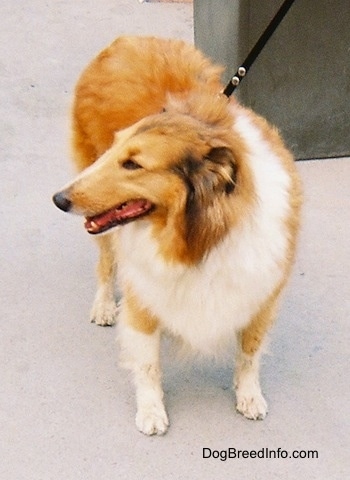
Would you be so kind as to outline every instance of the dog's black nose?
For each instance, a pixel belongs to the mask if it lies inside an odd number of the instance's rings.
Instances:
[[[57,207],[65,212],[67,212],[71,209],[72,203],[67,196],[65,192],[57,192],[53,197],[53,201]]]

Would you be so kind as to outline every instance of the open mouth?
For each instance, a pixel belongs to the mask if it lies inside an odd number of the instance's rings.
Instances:
[[[135,200],[131,200],[123,203],[109,210],[95,216],[87,217],[84,225],[89,234],[97,234],[102,233],[116,226],[125,224],[149,213],[153,210],[154,206],[152,203],[145,199],[139,199]]]

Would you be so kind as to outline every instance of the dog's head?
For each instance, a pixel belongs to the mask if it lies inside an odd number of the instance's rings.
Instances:
[[[183,244],[187,261],[195,263],[227,231],[230,214],[227,209],[228,199],[234,195],[239,175],[237,162],[232,148],[221,138],[214,135],[211,127],[196,119],[184,114],[166,112],[146,118],[131,127],[116,134],[114,143],[108,151],[90,167],[85,170],[68,186],[54,195],[53,200],[58,208],[82,215],[86,217],[85,228],[90,234],[99,234],[107,231],[114,227],[142,220],[152,221],[156,229],[170,229],[172,241]]]

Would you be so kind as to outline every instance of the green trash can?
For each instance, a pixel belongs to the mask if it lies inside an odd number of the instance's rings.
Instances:
[[[240,101],[265,117],[279,128],[288,145],[298,159],[305,159],[350,156],[350,0],[295,0],[294,4],[252,67],[247,76],[235,92]],[[194,29],[196,45],[215,61],[227,67],[223,80],[226,84],[249,52],[284,0],[194,0]]]

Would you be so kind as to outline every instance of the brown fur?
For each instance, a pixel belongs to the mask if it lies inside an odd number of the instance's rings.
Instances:
[[[130,326],[131,326],[136,330],[149,335],[154,333],[157,328],[159,323],[157,318],[153,315],[144,307],[140,306],[139,302],[137,298],[133,292],[131,286],[126,286],[124,290],[124,296],[123,301],[129,313],[128,318]]]
[[[77,84],[73,109],[73,138],[74,160],[79,171],[92,163],[111,146],[115,132],[132,125],[146,116],[160,112],[167,102],[167,95],[171,93],[180,94],[187,92],[200,90],[214,94],[221,90],[219,75],[222,69],[211,64],[201,53],[182,41],[152,38],[120,37],[103,51],[98,56],[87,68]],[[146,72],[143,65],[148,65]]]

